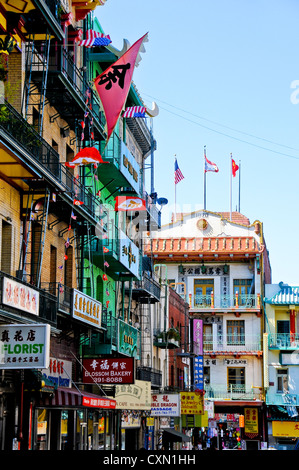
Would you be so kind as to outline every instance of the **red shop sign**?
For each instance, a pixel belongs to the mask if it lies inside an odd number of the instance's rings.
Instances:
[[[83,382],[86,383],[111,384],[134,384],[134,358],[110,358],[101,358],[83,359]]]

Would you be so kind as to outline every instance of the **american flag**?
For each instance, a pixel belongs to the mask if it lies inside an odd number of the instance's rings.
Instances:
[[[177,159],[175,159],[174,173],[175,183],[175,184],[179,183],[183,178],[184,180],[184,177],[180,169],[179,168],[177,161]]]
[[[132,106],[134,107],[129,107],[124,111],[123,118],[130,118],[141,117],[145,117],[145,114],[146,108],[142,106]]]
[[[86,39],[83,40],[78,43],[79,46],[91,47],[100,46],[106,46],[110,44],[112,42],[109,35],[106,35],[102,33],[97,32],[93,30],[87,30],[86,35]]]

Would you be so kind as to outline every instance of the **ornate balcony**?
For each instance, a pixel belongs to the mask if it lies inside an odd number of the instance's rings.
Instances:
[[[195,295],[190,297],[189,300],[190,308],[194,310],[199,310],[204,309],[209,311],[213,311],[217,310],[220,311],[224,309],[233,311],[238,310],[244,311],[249,310],[260,311],[261,305],[260,294],[247,294],[241,295],[237,294],[233,295],[218,295],[213,293],[208,295]]]
[[[205,384],[205,399],[214,400],[242,400],[246,401],[251,400],[262,400],[261,389],[257,388],[250,387],[240,384],[239,386],[238,384],[232,385],[216,384]]]
[[[279,333],[275,334],[270,334],[268,335],[268,339],[269,349],[278,350],[291,350],[298,349],[299,347],[299,333]]]
[[[236,355],[262,355],[262,339],[260,335],[239,334],[235,336],[231,335],[225,335],[221,336],[213,337],[213,335],[204,335],[203,340],[203,349],[205,355],[212,355],[216,354],[221,355],[231,354]]]

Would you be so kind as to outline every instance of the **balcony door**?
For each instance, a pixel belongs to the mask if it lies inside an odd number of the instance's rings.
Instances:
[[[212,279],[195,279],[194,282],[194,305],[195,307],[200,306],[210,306],[211,304],[211,295],[214,290],[214,280]]]

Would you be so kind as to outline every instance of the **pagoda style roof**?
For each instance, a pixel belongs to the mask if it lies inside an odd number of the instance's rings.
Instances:
[[[295,305],[299,305],[299,287],[297,286],[290,286],[287,284],[283,284],[281,281],[279,284],[280,290],[270,298],[266,298],[264,299],[265,303],[276,305],[287,305],[291,304]]]

